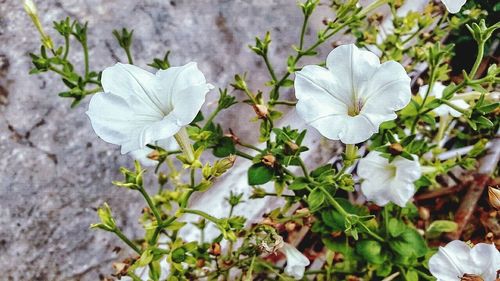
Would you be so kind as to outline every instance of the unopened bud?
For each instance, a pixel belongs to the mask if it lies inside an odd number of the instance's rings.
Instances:
[[[37,12],[36,6],[32,0],[24,0],[23,3],[24,10],[30,15],[34,15],[38,13]]]
[[[219,256],[221,253],[221,247],[219,243],[215,242],[214,244],[213,242],[210,248],[209,253],[215,256]]]
[[[284,151],[286,155],[293,155],[298,151],[300,147],[295,143],[290,141],[287,141],[285,144],[285,146]]]
[[[425,221],[429,220],[430,216],[430,212],[428,208],[423,207],[419,207],[418,210],[418,211],[420,218],[424,220]]]
[[[161,172],[160,172],[158,176],[158,183],[162,186],[168,182],[168,177],[165,173]]]
[[[254,104],[253,107],[254,110],[259,119],[266,119],[268,115],[268,108],[264,105],[258,104]]]
[[[489,186],[488,191],[489,202],[493,208],[497,209],[495,210],[500,210],[500,189],[493,187]]]
[[[160,154],[157,150],[153,150],[152,152],[147,155],[147,158],[152,159],[150,160],[158,161],[160,156]]]
[[[398,143],[392,143],[389,147],[389,151],[391,154],[392,155],[400,155],[403,151],[403,147]]]
[[[196,267],[201,268],[205,265],[205,260],[200,258],[201,259],[197,259],[196,263]]]
[[[224,173],[234,165],[236,158],[236,156],[235,155],[231,155],[227,157],[222,159],[221,160],[216,162],[215,166],[217,173],[222,174]]]
[[[267,154],[269,155],[265,155],[262,159],[262,163],[267,166],[272,167],[274,167],[276,162],[276,157],[271,154]]]
[[[285,229],[289,232],[290,232],[294,231],[297,225],[295,222],[287,222],[285,225]]]
[[[479,275],[469,274],[465,273],[460,279],[460,281],[484,281],[484,279],[480,276]]]
[[[309,215],[310,213],[309,209],[307,208],[303,208],[296,210],[295,213],[298,214]]]
[[[491,243],[489,244],[494,244],[494,241],[495,237],[493,233],[492,232],[488,232],[486,236],[485,237],[486,242]]]
[[[126,276],[127,274],[128,269],[130,265],[125,263],[118,262],[112,264],[112,268],[115,270],[115,274],[117,277]]]

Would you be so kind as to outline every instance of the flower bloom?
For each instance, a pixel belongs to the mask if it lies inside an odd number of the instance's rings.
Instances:
[[[438,252],[431,257],[429,261],[429,269],[432,275],[439,281],[456,281],[465,275],[473,275],[480,276],[485,281],[494,281],[496,278],[497,270],[500,270],[500,253],[493,244],[480,243],[472,247],[460,240],[454,240],[444,247],[440,247]]]
[[[305,267],[309,265],[310,263],[309,259],[305,256],[293,246],[285,242],[283,246],[280,250],[286,255],[287,263],[285,269],[285,273],[290,276],[297,280],[302,279],[305,271]]]
[[[441,0],[442,2],[445,6],[447,10],[451,13],[456,13],[460,11],[461,7],[465,4],[466,0]]]
[[[443,116],[450,115],[454,117],[461,117],[462,113],[452,108],[445,104],[444,104],[432,110],[437,116]],[[444,89],[447,88],[441,82],[436,82],[429,93],[429,97],[442,98]],[[449,102],[461,109],[465,109],[469,108],[469,104],[462,99],[451,99]],[[424,98],[429,86],[427,85],[422,85],[419,90],[419,95]]]
[[[378,206],[383,206],[390,202],[392,202],[402,207],[404,207],[413,196],[415,192],[415,187],[413,182],[421,177],[421,168],[417,157],[412,161],[398,155],[390,164],[387,158],[382,157],[380,152],[372,151],[365,157],[359,160],[357,171],[358,176],[363,179],[361,186],[361,191],[368,200],[375,202]]]
[[[310,125],[315,128],[325,137],[334,140],[340,140],[344,143],[349,144],[359,143],[368,139],[377,132],[381,123],[396,118],[395,111],[402,109],[409,103],[411,96],[410,79],[401,65],[393,60],[380,64],[378,57],[369,51],[360,50],[353,44],[339,46],[331,51],[327,58],[326,63],[327,68],[315,65],[308,65],[296,73],[295,84],[295,94],[298,100],[296,107],[299,115]]]
[[[91,99],[87,113],[90,119],[93,128],[97,135],[105,141],[113,144],[120,145],[122,154],[132,152],[134,156],[147,154],[146,144],[162,143],[167,144],[173,142],[172,137],[178,133],[185,126],[194,120],[205,100],[205,95],[212,87],[206,80],[203,74],[197,67],[196,63],[189,63],[180,67],[171,67],[165,70],[160,70],[155,74],[151,73],[133,65],[117,63],[117,64],[104,70],[101,81],[104,92],[96,94]]]

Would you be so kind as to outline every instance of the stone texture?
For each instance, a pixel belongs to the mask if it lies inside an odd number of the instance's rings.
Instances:
[[[0,226],[0,266],[3,280],[97,280],[111,273],[111,261],[127,255],[125,251],[115,254],[112,248],[123,245],[109,233],[88,230],[89,224],[96,221],[95,208],[105,202],[109,203],[121,227],[132,237],[141,234],[137,219],[144,202],[135,193],[117,189],[109,182],[120,177],[118,167],[132,163],[128,157],[120,155],[118,147],[107,144],[96,137],[84,113],[89,101],[84,102],[75,109],[69,109],[69,101],[58,98],[57,93],[65,89],[54,74],[27,75],[31,66],[28,54],[39,49],[38,34],[17,0],[0,0]],[[135,63],[143,67],[155,57],[162,57],[167,50],[172,50],[171,60],[174,65],[196,60],[211,83],[219,87],[226,87],[235,73],[248,72],[253,87],[263,87],[263,82],[268,78],[262,62],[248,50],[247,45],[253,43],[254,37],[270,30],[273,36],[271,60],[279,65],[278,71],[282,71],[291,44],[296,43],[302,17],[295,0],[216,0],[128,1],[67,0],[63,1],[37,1],[42,23],[58,45],[62,43],[51,28],[51,22],[68,16],[89,22],[89,40],[92,69],[99,70],[120,60],[125,60],[125,55],[111,36],[111,31],[116,28],[127,27],[135,30],[133,50]],[[253,112],[248,106],[238,105],[221,116],[226,127],[231,127],[243,138],[255,139],[257,127],[246,125]],[[75,44],[70,57],[81,67],[82,58],[79,47]],[[319,28],[322,15],[329,9],[322,7],[311,29]],[[204,110],[210,110],[217,95],[214,90]]]

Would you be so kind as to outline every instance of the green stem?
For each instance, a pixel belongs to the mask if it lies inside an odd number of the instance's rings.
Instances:
[[[237,143],[240,145],[240,146],[248,148],[256,151],[261,153],[264,151],[252,145],[240,142]]]
[[[445,99],[441,100],[444,104],[457,111],[467,116],[469,115],[467,110],[459,107],[447,100],[443,100]]]
[[[484,41],[480,41],[478,45],[478,51],[475,62],[469,74],[470,79],[474,79],[478,69],[482,61],[484,54],[485,43]]]
[[[237,150],[235,150],[235,154],[238,156],[245,158],[249,160],[253,160],[254,157],[241,151]]]
[[[311,179],[309,175],[309,173],[306,166],[305,165],[305,164],[302,159],[303,158],[298,157],[297,158],[299,162],[299,164],[302,170],[305,177],[306,177],[308,181],[311,181]]]
[[[309,16],[307,13],[304,17],[304,19],[301,30],[300,37],[299,46],[299,50],[302,50],[304,41],[305,33],[307,27]]]
[[[152,200],[147,192],[143,187],[139,187],[139,191],[146,201],[149,207],[152,211],[156,219],[158,227],[160,224],[161,226],[162,221],[161,216],[158,210],[154,204]]]
[[[131,241],[117,228],[113,232],[124,242],[138,254],[141,255],[142,253],[142,251]]]
[[[81,43],[83,50],[84,59],[85,73],[85,79],[87,79],[89,74],[89,60],[88,49],[87,42],[85,41],[83,42],[81,42]]]
[[[63,56],[63,60],[66,60],[69,53],[70,44],[69,43],[69,36],[66,35],[64,38],[65,44],[65,48],[64,48],[65,50]]]
[[[284,101],[278,100],[276,101],[270,101],[270,104],[273,105],[281,105],[294,106],[298,103],[295,101]]]
[[[128,48],[124,48],[127,56],[128,62],[129,64],[133,64],[133,60],[129,46]]]
[[[218,225],[220,220],[219,219],[204,212],[200,210],[196,210],[192,209],[183,208],[179,210],[179,212],[184,213],[188,213],[197,215],[202,217],[212,222],[217,225],[217,223]]]
[[[208,126],[212,123],[213,120],[220,111],[220,109],[218,106],[211,114],[207,119],[204,126],[203,126],[202,130],[207,130]]]
[[[276,82],[277,80],[277,78],[273,68],[268,58],[267,53],[262,55],[263,59],[273,81]]]

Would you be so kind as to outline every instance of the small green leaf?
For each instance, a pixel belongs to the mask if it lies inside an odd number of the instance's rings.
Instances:
[[[370,240],[363,240],[356,243],[356,252],[362,256],[369,262],[375,264],[382,264],[385,260],[386,256],[382,254],[382,247],[380,243],[376,241]]]
[[[180,263],[184,261],[185,261],[186,257],[186,250],[183,248],[182,247],[175,249],[172,253],[171,258],[172,256],[172,261],[176,263]]]
[[[442,233],[443,232],[454,232],[457,228],[458,226],[456,222],[447,220],[437,220],[432,222],[426,230],[427,234],[433,235]]]
[[[213,150],[213,152],[214,156],[219,157],[221,158],[226,157],[232,154],[235,154],[235,147],[234,143],[231,138],[227,137],[222,137],[219,141],[215,146]]]
[[[321,189],[317,188],[310,193],[307,199],[307,202],[312,212],[316,211],[316,210],[320,209],[323,204],[325,200],[325,197]]]
[[[261,163],[256,163],[249,168],[248,173],[248,184],[251,185],[257,185],[264,184],[268,182],[272,179],[273,175],[273,171],[268,167]]]

